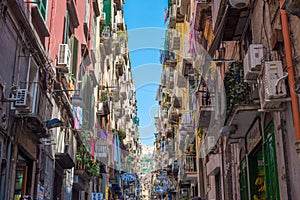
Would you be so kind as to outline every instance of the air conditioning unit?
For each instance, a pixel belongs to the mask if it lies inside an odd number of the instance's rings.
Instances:
[[[60,68],[64,70],[64,72],[68,73],[69,72],[70,62],[69,64],[70,60],[71,54],[68,44],[59,44],[58,56],[57,63],[58,68]]]
[[[18,99],[14,104],[16,108],[20,108],[20,107],[22,108],[31,106],[30,105],[30,95],[27,89],[18,89],[16,92],[16,99]]]
[[[287,94],[285,82],[283,81],[278,82],[278,80],[284,76],[282,66],[282,62],[280,61],[272,61],[270,62],[265,62],[265,95],[267,99],[281,98],[286,96]]]
[[[104,12],[102,12],[100,16],[100,21],[101,23],[105,23],[106,21],[106,13]]]
[[[99,115],[104,115],[104,107],[103,102],[99,102],[98,104],[98,108],[97,113]]]
[[[259,93],[261,104],[261,108],[264,109],[278,108],[282,102],[286,101],[287,91],[285,81],[284,79],[288,76],[283,74],[282,61],[268,61],[270,62],[265,62],[265,67],[264,74],[262,78],[259,82]]]
[[[117,15],[116,16],[116,23],[119,24],[123,24],[123,16],[121,11],[118,11]]]
[[[260,44],[251,44],[245,56],[244,61],[244,77],[245,81],[256,81],[261,69],[261,65],[263,57],[263,46]]]
[[[250,2],[250,0],[229,0],[230,5],[235,8],[240,9],[244,8],[248,6],[249,6]]]

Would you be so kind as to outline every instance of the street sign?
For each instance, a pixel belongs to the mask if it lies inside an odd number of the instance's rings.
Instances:
[[[38,190],[37,199],[39,200],[43,200],[44,196],[44,187],[39,185],[38,186]]]
[[[160,181],[169,179],[168,175],[166,174],[159,174],[157,178],[157,180],[161,180]]]
[[[126,182],[131,182],[135,181],[136,178],[134,174],[130,173],[124,173],[122,176],[123,181]]]
[[[92,200],[102,200],[103,198],[103,194],[101,193],[92,193]]]

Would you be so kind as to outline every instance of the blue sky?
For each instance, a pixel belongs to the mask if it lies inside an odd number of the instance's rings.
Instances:
[[[142,143],[153,147],[154,136],[153,134],[156,130],[153,122],[156,111],[158,108],[158,102],[155,101],[156,91],[160,82],[161,66],[159,59],[159,49],[161,49],[164,43],[164,31],[166,27],[164,24],[164,10],[167,6],[167,0],[126,0],[124,7],[125,22],[127,26],[129,42],[129,47],[132,71],[135,83],[137,95],[138,115],[140,119],[140,127],[139,127]]]

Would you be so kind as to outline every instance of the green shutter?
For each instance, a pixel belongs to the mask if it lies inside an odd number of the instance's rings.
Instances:
[[[112,13],[111,7],[112,5],[111,0],[104,0],[103,5],[103,12],[105,13],[106,17],[105,23],[101,23],[101,29],[100,34],[105,37],[110,36],[111,17],[111,11]]]
[[[111,0],[104,0],[103,5],[104,3],[103,10],[106,14],[106,19],[104,24],[108,26],[111,24],[111,9],[112,3],[111,5]]]
[[[240,167],[240,192],[241,200],[248,200],[248,187],[247,174],[246,161],[244,158],[241,162]]]
[[[47,6],[47,0],[36,0],[34,1],[38,3],[38,6],[42,16],[43,16],[44,20],[46,20],[46,16]]]
[[[280,199],[279,194],[278,175],[277,168],[276,154],[275,143],[274,128],[274,124],[273,119],[268,125],[265,130],[265,136],[264,149],[263,147],[264,153],[264,163],[265,173],[266,187],[267,199],[270,200],[278,200]]]
[[[78,59],[78,45],[79,43],[77,38],[73,35],[72,35],[70,39],[70,49],[72,53],[71,64],[71,70],[72,78],[77,79],[77,75]]]

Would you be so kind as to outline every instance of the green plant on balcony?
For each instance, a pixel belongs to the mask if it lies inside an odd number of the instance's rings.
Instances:
[[[128,39],[128,35],[125,31],[121,30],[118,30],[117,33],[117,40],[120,42],[121,46],[125,46],[126,42],[127,44]]]
[[[203,128],[198,128],[197,131],[197,136],[200,138],[202,138],[203,134]]]
[[[76,153],[76,164],[77,169],[84,169],[85,159],[86,156],[88,152],[85,146],[84,145],[80,145],[80,146],[77,152]]]
[[[243,67],[242,63],[233,63],[225,74],[224,83],[226,94],[226,99],[227,103],[226,110],[226,120],[230,116],[235,106],[238,105],[251,103],[250,93],[251,89],[251,88],[248,83],[244,83],[244,76]]]
[[[120,140],[122,139],[123,140],[126,136],[126,132],[124,130],[120,129],[119,131],[118,129],[118,133]]]
[[[112,131],[117,133],[119,137],[120,141],[124,139],[125,139],[126,135],[126,132],[124,130],[120,129],[113,129]]]
[[[101,94],[100,98],[102,102],[104,102],[108,100],[108,92],[106,91],[102,91]]]
[[[98,163],[92,159],[91,155],[88,155],[86,161],[85,159],[86,169],[86,173],[90,176],[97,176],[95,177],[99,176],[100,168]]]

